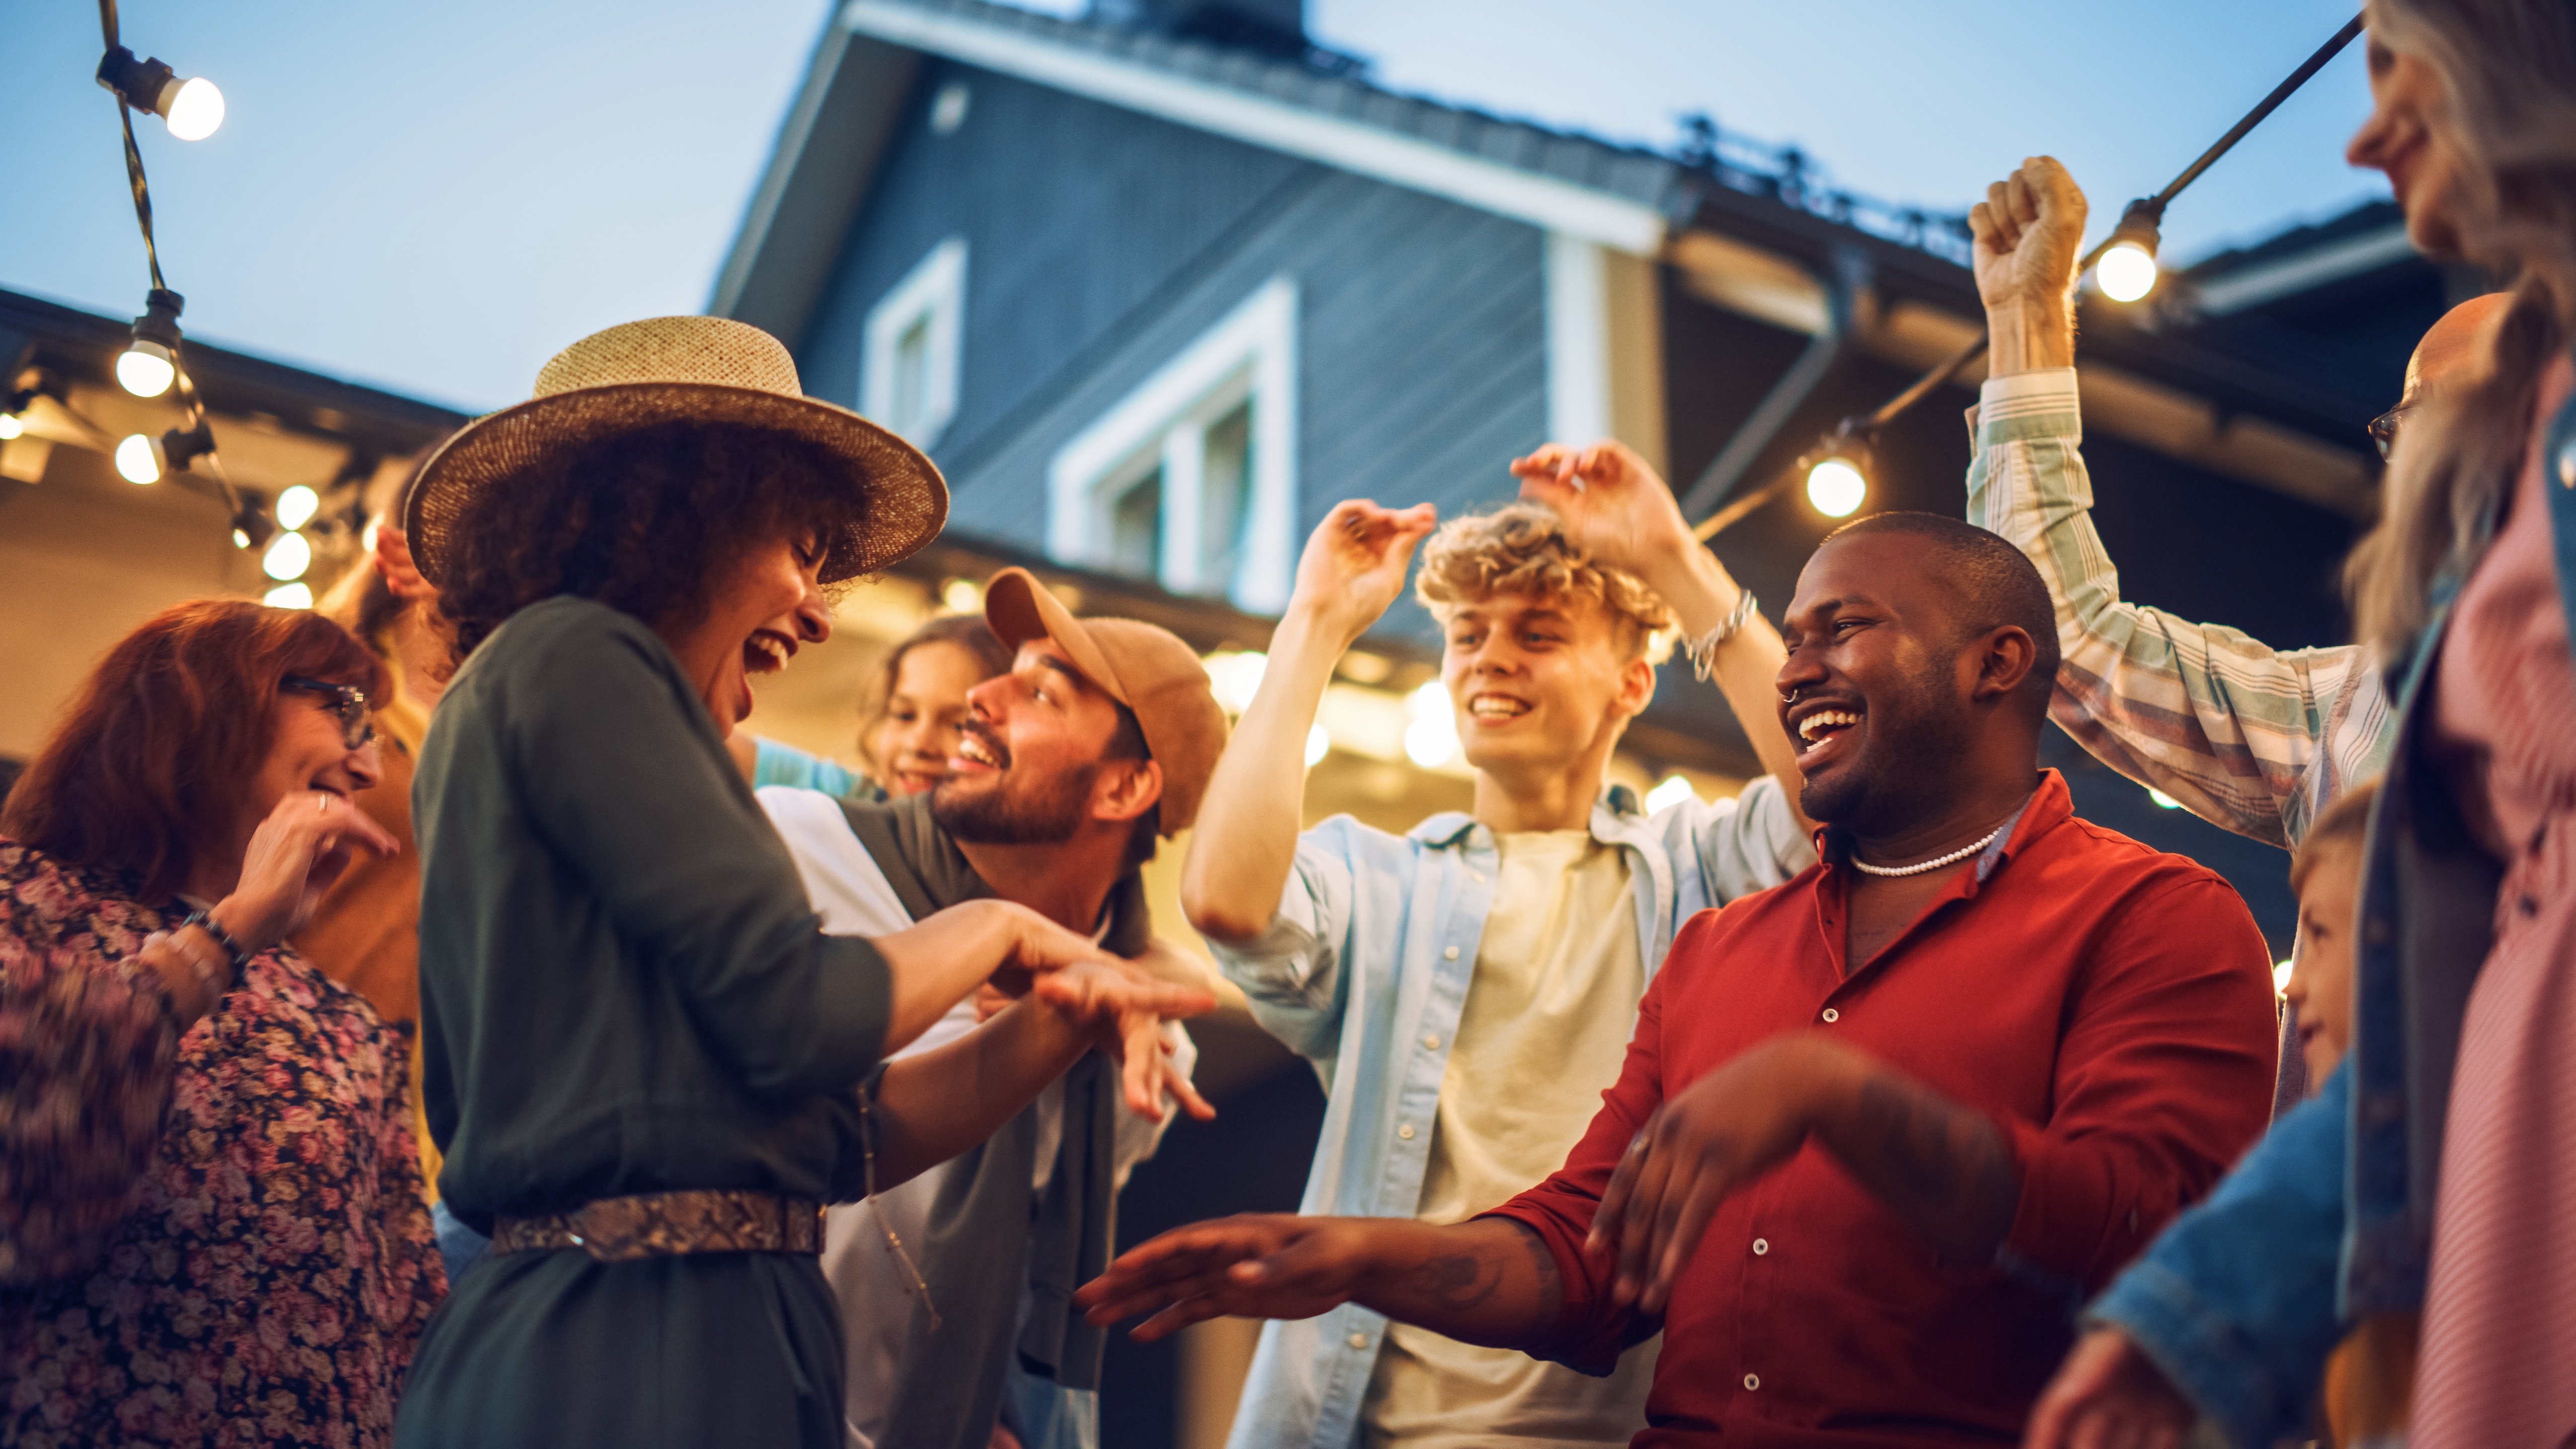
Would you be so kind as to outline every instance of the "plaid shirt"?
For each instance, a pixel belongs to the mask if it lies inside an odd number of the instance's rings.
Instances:
[[[2397,729],[2381,674],[2358,645],[2279,651],[2236,631],[2121,601],[2117,571],[2088,517],[2093,491],[2079,450],[2082,432],[2074,368],[2028,371],[1987,380],[1971,423],[1975,452],[1967,482],[1967,520],[2007,538],[2034,562],[2056,601],[2061,658],[2050,716],[2090,753],[2132,780],[2168,794],[2194,813],[2239,834],[2294,849],[2318,814],[2346,788],[2382,773]]]

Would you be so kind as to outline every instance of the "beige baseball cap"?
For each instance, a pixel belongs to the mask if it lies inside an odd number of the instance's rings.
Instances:
[[[1012,566],[996,573],[986,584],[984,599],[986,625],[1011,649],[1041,638],[1052,640],[1085,677],[1136,715],[1151,756],[1162,767],[1159,830],[1167,838],[1191,825],[1227,736],[1227,724],[1202,661],[1189,645],[1168,630],[1140,621],[1121,618],[1076,619],[1030,572]]]

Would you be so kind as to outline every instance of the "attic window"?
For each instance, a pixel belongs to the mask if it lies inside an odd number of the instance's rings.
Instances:
[[[865,322],[860,412],[924,449],[932,447],[956,411],[961,377],[961,341],[967,246],[963,237],[951,237],[939,243],[871,309]]]
[[[1295,506],[1295,285],[1281,277],[1271,281],[1144,381],[1059,451],[1049,467],[1049,549],[1058,559],[1154,579],[1175,592],[1224,597],[1250,612],[1277,612],[1286,602],[1291,575]]]

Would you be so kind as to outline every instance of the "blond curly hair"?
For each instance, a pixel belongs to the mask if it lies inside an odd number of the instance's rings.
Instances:
[[[1598,602],[1609,612],[1622,656],[1661,664],[1670,654],[1677,622],[1667,604],[1634,574],[1594,562],[1566,538],[1559,516],[1541,505],[1517,502],[1483,513],[1461,516],[1443,523],[1427,542],[1415,589],[1419,601],[1444,625],[1456,608],[1499,594],[1578,597]]]

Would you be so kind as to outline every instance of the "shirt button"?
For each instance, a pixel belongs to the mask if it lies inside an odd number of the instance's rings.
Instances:
[[[1758,1391],[1760,1384],[1758,1375],[1749,1373],[1744,1376],[1743,1381],[1744,1388],[1748,1391]]]
[[[1838,1009],[1827,1007],[1821,1012],[1821,1018],[1824,1023],[1831,1024],[1837,1022],[1839,1018]]]
[[[1425,1034],[1422,1039],[1422,1045],[1427,1049],[1438,1049],[1441,1038],[1436,1034]]]
[[[1365,1334],[1356,1332],[1349,1335],[1348,1344],[1355,1349],[1365,1349],[1368,1345],[1368,1340]]]
[[[1454,961],[1460,957],[1460,950],[1454,945],[1444,949],[1444,959]]]
[[[1755,1238],[1751,1244],[1752,1251],[1756,1256],[1767,1255],[1768,1249],[1767,1239],[1761,1238]]]
[[[1414,1138],[1416,1134],[1414,1126],[1409,1123],[1399,1124],[1397,1134],[1401,1139],[1410,1140]]]

